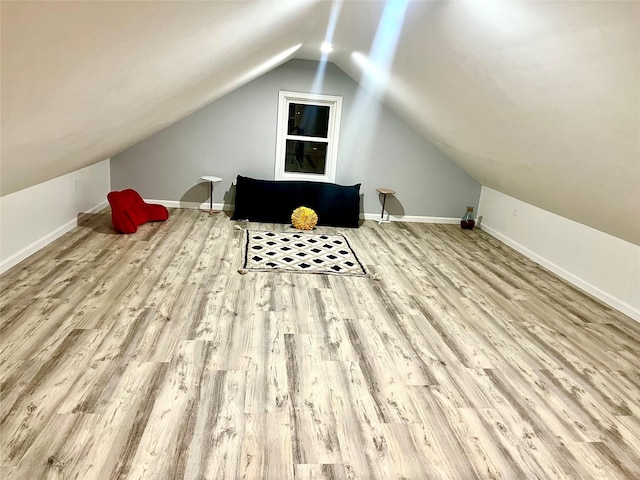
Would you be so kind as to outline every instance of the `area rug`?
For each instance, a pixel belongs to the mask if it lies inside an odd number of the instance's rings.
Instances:
[[[246,273],[250,271],[286,272],[358,276],[367,276],[367,271],[354,252],[345,236],[341,234],[320,234],[293,232],[278,232],[246,230],[245,237],[243,266],[239,273]]]

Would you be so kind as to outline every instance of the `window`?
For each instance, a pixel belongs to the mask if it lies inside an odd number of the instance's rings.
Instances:
[[[303,180],[335,182],[339,129],[342,97],[280,91],[279,98],[275,180]]]

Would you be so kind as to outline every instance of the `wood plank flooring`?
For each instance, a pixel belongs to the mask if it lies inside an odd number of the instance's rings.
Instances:
[[[86,216],[79,226],[2,276],[0,343],[0,428],[1,478],[12,479],[476,479],[640,479],[640,325],[581,292],[481,231],[464,231],[453,225],[366,222],[361,228],[345,232],[360,258],[379,278],[267,273],[240,274],[242,234],[223,212],[213,216],[193,210],[172,210],[168,222],[143,225],[135,235],[118,235],[111,230],[109,211]],[[284,225],[249,224],[252,228],[286,230]],[[321,227],[318,231],[336,232],[344,229]]]

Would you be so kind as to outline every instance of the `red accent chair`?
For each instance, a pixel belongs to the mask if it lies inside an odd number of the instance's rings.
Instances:
[[[135,233],[139,225],[152,221],[164,221],[168,219],[169,215],[167,208],[162,205],[146,203],[138,193],[132,189],[128,189],[121,191],[113,191],[107,194],[107,198],[111,206],[112,212],[112,223],[115,230],[121,233]]]

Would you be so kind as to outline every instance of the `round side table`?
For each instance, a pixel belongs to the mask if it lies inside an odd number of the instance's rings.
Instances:
[[[212,215],[214,213],[213,206],[213,200],[214,184],[222,182],[222,178],[214,176],[201,176],[200,179],[209,182],[210,188],[210,204],[209,215]]]
[[[384,221],[384,214],[386,199],[387,195],[395,195],[396,193],[397,192],[391,189],[381,187],[376,189],[378,193],[383,195],[383,201],[381,215],[379,222],[381,225]]]

